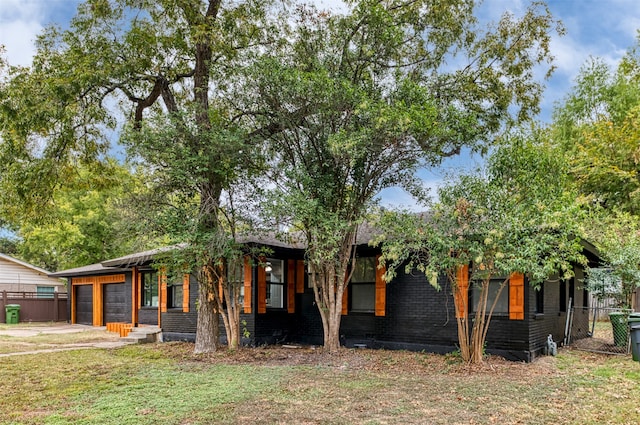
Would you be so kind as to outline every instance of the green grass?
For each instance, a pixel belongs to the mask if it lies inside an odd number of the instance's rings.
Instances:
[[[259,349],[201,357],[191,356],[189,344],[158,344],[107,350],[86,350],[0,358],[0,380],[3,386],[3,401],[0,405],[0,424],[274,424],[283,423],[342,424],[361,423],[450,424],[489,423],[512,424],[635,424],[640,416],[640,363],[631,361],[629,357],[610,357],[563,349],[560,356],[544,358],[531,364],[512,363],[491,357],[484,367],[470,368],[451,358],[429,354],[366,350],[347,350],[339,356],[274,352]]]

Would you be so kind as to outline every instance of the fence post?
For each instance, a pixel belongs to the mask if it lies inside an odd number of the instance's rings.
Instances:
[[[55,322],[59,321],[58,308],[58,292],[54,292],[54,297],[53,316],[53,321]]]

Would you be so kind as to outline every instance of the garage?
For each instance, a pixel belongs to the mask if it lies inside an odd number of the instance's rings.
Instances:
[[[104,323],[115,322],[127,322],[127,311],[125,291],[125,283],[120,283],[118,284],[107,284],[103,285]]]
[[[89,325],[93,325],[93,285],[79,285],[75,287],[76,303],[76,323]]]

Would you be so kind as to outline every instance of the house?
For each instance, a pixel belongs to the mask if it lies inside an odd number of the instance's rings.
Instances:
[[[67,304],[65,283],[60,279],[54,278],[48,276],[50,272],[4,254],[0,254],[0,322],[4,323],[6,319],[6,305],[19,305],[19,321],[26,322],[67,321]]]
[[[49,277],[50,272],[2,253],[0,253],[0,292],[4,291],[11,292],[22,292],[35,293],[37,298],[53,298],[53,294],[57,292],[66,292],[65,285],[60,279]]]
[[[341,327],[342,343],[347,346],[418,350],[441,353],[455,351],[457,343],[456,314],[473,314],[475,294],[474,285],[468,283],[468,275],[460,274],[461,283],[468,286],[469,312],[456,312],[447,279],[441,279],[441,290],[434,289],[420,272],[407,273],[400,269],[394,281],[385,284],[377,267],[378,249],[370,247],[362,237],[357,246],[357,266],[345,297]],[[195,340],[197,284],[193,274],[168,282],[151,265],[154,258],[163,253],[164,249],[142,252],[83,267],[54,273],[49,276],[68,278],[71,322],[103,326],[110,322],[125,322],[137,325],[156,325],[162,328],[164,340]],[[264,261],[254,262],[246,258],[243,273],[243,311],[241,321],[249,336],[242,343],[256,345],[283,342],[322,344],[323,332],[304,260],[304,247],[281,242],[273,238],[243,240],[247,246],[255,245],[269,247],[271,254]],[[515,360],[531,361],[542,353],[550,333],[555,341],[563,340],[567,318],[567,306],[570,298],[576,306],[588,304],[588,294],[581,284],[584,273],[582,266],[575,264],[575,278],[567,281],[552,277],[541,285],[540,291],[532,288],[524,275],[513,275],[498,302],[487,338],[487,351]],[[588,314],[579,312],[571,320],[575,335],[584,334],[588,327]],[[585,243],[584,252],[592,263],[598,261],[594,247]]]

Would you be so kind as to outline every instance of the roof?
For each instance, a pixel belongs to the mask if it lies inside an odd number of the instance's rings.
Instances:
[[[47,274],[51,277],[69,277],[73,276],[94,275],[104,273],[117,273],[129,270],[127,268],[111,267],[106,267],[101,263],[97,263],[89,265]]]
[[[176,245],[168,246],[136,253],[114,259],[103,261],[100,264],[106,267],[132,267],[146,264],[153,260],[156,255],[172,251],[185,246],[184,244],[178,244]]]
[[[118,272],[128,271],[133,267],[145,265],[149,263],[159,254],[165,253],[185,247],[185,244],[178,244],[135,253],[113,259],[106,260],[99,263],[52,273],[44,272],[51,277],[66,277]],[[283,238],[278,233],[264,233],[238,236],[237,241],[242,244],[256,244],[288,249],[305,249],[307,246],[302,233],[298,232]],[[378,231],[378,230],[365,223],[359,226],[356,242],[357,245],[367,244]]]
[[[33,270],[39,273],[46,275],[50,275],[51,272],[33,265],[29,263],[22,261],[8,255],[0,253],[0,259],[3,259],[7,261],[15,263],[22,266]]]

